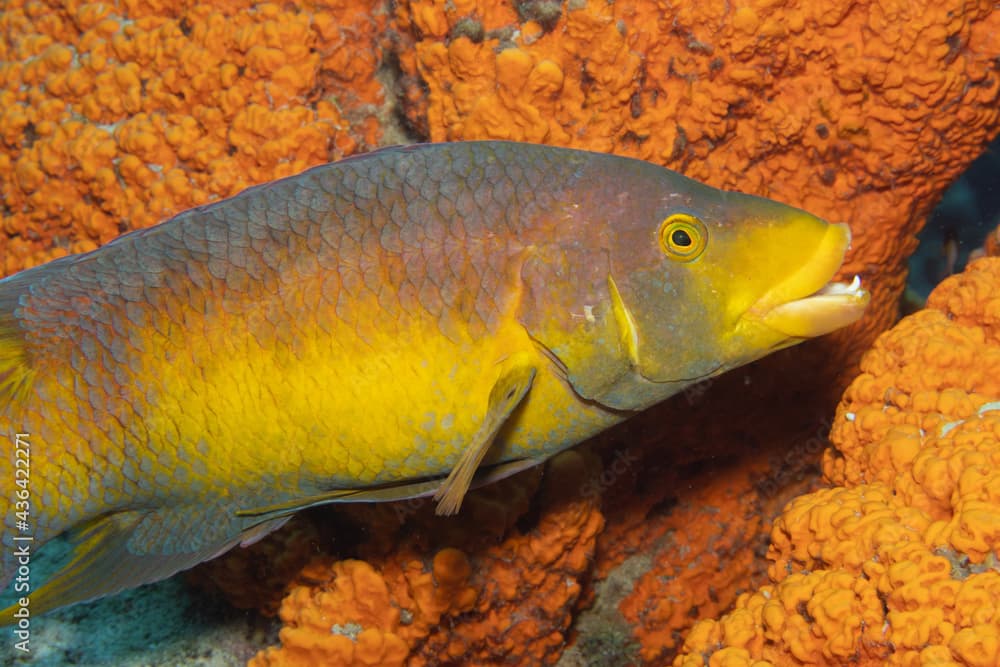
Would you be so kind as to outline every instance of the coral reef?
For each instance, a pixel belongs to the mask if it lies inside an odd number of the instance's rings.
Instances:
[[[387,667],[402,665],[408,651],[406,643],[394,632],[400,624],[401,610],[393,603],[386,581],[368,563],[356,560],[317,564],[302,573],[320,587],[297,586],[282,604],[280,616],[287,625],[281,631],[282,649],[268,649],[249,662],[249,667],[262,667],[274,665],[383,665]]]
[[[13,0],[0,12],[0,143],[0,191],[3,197],[0,273],[7,274],[62,255],[90,250],[129,230],[153,224],[175,212],[234,194],[256,183],[299,172],[309,166],[376,146],[382,134],[376,111],[384,93],[374,75],[379,64],[378,41],[386,18],[376,0],[343,5],[308,2],[286,5],[249,2],[133,2],[115,3]]]
[[[771,584],[739,597],[735,609],[718,620],[701,621],[690,633],[675,666],[776,664],[781,665],[891,665],[938,664],[987,666],[1000,662],[1000,354],[1000,258],[986,258],[971,263],[966,272],[946,280],[930,295],[926,309],[908,317],[877,340],[840,404],[823,461],[824,476],[833,486],[794,499],[775,523],[768,555]]]
[[[482,519],[479,530],[466,525],[455,531],[432,529],[458,520],[435,518],[431,502],[415,503],[392,520],[385,507],[358,508],[359,518],[371,523],[374,512],[399,528],[388,538],[384,532],[361,546],[359,553],[363,560],[341,560],[325,555],[314,560],[297,576],[297,584],[283,601],[279,614],[286,626],[280,632],[281,646],[263,650],[251,663],[251,667],[309,665],[423,665],[454,661],[466,664],[553,664],[568,640],[570,622],[587,578],[603,517],[598,508],[599,496],[585,492],[599,475],[601,466],[596,456],[570,451],[553,459],[539,493],[537,518],[533,524],[523,513],[529,506],[515,499],[530,497],[539,475],[519,476],[469,495],[473,514]],[[521,512],[518,527],[510,527],[509,498]]]
[[[752,576],[760,577],[755,559],[762,546],[759,537],[763,521],[760,502],[753,490],[751,470],[755,462],[743,458],[734,466],[695,479],[701,483],[691,492],[667,501],[659,510],[669,509],[660,521],[652,508],[632,508],[633,516],[646,518],[643,539],[637,544],[629,530],[631,520],[613,524],[599,542],[605,549],[599,562],[602,571],[609,571],[616,560],[611,550],[626,548],[631,552],[639,547],[643,563],[628,592],[618,604],[618,609],[640,645],[639,656],[650,664],[660,662],[676,648],[679,630],[690,624],[692,609],[708,617],[721,613]],[[676,494],[676,485],[668,482],[661,487]],[[661,471],[661,482],[673,481],[669,473]]]

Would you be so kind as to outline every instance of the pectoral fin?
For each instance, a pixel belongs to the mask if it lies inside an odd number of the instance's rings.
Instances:
[[[474,481],[478,485],[498,480],[537,464],[535,460],[519,459],[494,466],[476,478],[476,472],[499,431],[530,389],[536,373],[535,367],[523,358],[515,357],[502,362],[500,375],[491,390],[486,413],[482,424],[448,476],[443,482],[438,478],[401,482],[392,482],[365,488],[342,488],[266,506],[242,509],[236,512],[236,516],[272,519],[289,515],[307,508],[337,502],[380,502],[395,501],[431,495],[438,501],[437,515],[451,515],[457,513],[464,497]]]
[[[535,367],[523,360],[506,360],[499,376],[490,393],[486,415],[481,426],[469,444],[463,451],[457,463],[433,497],[439,502],[436,511],[437,515],[452,515],[458,512],[464,497],[469,488],[476,471],[501,428],[529,391],[536,373]]]

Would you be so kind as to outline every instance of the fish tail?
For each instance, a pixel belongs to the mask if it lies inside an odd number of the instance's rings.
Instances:
[[[219,506],[205,507],[180,506],[146,510],[128,510],[99,516],[66,534],[71,550],[67,558],[58,559],[58,570],[40,587],[30,592],[30,608],[32,615],[45,613],[57,608],[97,599],[148,583],[158,581],[223,553],[237,544],[249,544],[285,523],[288,517],[262,521],[242,519]],[[0,611],[0,626],[13,624],[18,606],[14,604]]]

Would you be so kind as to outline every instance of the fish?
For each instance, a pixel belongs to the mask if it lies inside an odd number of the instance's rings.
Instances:
[[[956,273],[958,269],[961,250],[959,232],[955,225],[950,225],[945,228],[940,253],[942,262],[938,282]]]
[[[606,154],[516,142],[474,141],[385,148],[317,167],[175,215],[156,226],[126,234],[91,252],[57,259],[0,280],[0,445],[4,459],[24,470],[0,480],[4,587],[16,577],[18,548],[38,549],[61,534],[73,550],[68,562],[23,599],[34,615],[159,580],[268,534],[304,507],[431,496],[441,516],[458,513],[467,490],[535,465],[694,384],[789,346],[846,326],[862,316],[870,294],[858,282],[833,282],[850,242],[850,229],[773,200],[716,189],[649,162]],[[3,624],[23,613],[17,602],[0,613]]]

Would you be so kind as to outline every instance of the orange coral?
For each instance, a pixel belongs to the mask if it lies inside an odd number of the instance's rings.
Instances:
[[[1000,256],[1000,227],[994,229],[986,236],[982,248],[972,251],[973,258],[981,256]]]
[[[613,627],[636,645],[623,656],[653,665],[663,664],[674,655],[686,632],[700,617],[713,616],[728,608],[740,592],[766,579],[766,564],[762,558],[771,519],[792,495],[814,488],[813,462],[826,445],[827,422],[807,413],[782,421],[764,412],[751,419],[736,416],[727,424],[711,418],[711,410],[746,393],[748,375],[738,374],[734,381],[721,380],[711,388],[716,400],[708,400],[708,387],[700,387],[665,406],[636,418],[624,430],[610,433],[602,493],[607,526],[598,541],[595,575],[604,580],[597,591],[594,611],[584,611],[578,622],[581,643],[589,644],[600,627]],[[716,457],[712,453],[732,446],[732,431],[742,432],[740,440],[746,451]],[[655,445],[666,423],[671,425],[670,449]],[[789,427],[803,434],[796,446],[785,445]]]
[[[478,530],[475,523],[450,531],[459,525],[456,519],[434,518],[432,503],[415,503],[405,525],[390,541],[382,534],[360,547],[364,562],[320,557],[299,574],[298,583],[282,603],[280,615],[286,624],[280,635],[282,647],[267,648],[250,665],[431,665],[458,660],[464,664],[487,664],[495,660],[520,664],[553,664],[566,642],[574,608],[580,597],[603,520],[596,495],[585,493],[601,466],[595,457],[571,451],[552,460],[541,490],[540,515],[535,525],[511,530],[501,542],[495,541],[508,516],[496,500],[518,496],[517,488],[526,482],[514,478],[469,495],[482,513],[490,507],[502,510]],[[372,514],[396,510],[357,508],[370,521]],[[458,539],[461,549],[438,544]]]
[[[254,2],[156,3],[136,2],[114,3],[14,0],[0,14],[0,143],[0,191],[3,197],[2,234],[4,249],[0,272],[6,274],[64,254],[89,250],[130,229],[148,226],[179,210],[228,196],[252,184],[283,176],[378,143],[381,131],[375,112],[383,93],[374,76],[378,64],[377,33],[384,21],[375,0],[343,6],[306,2],[297,7]]]
[[[906,318],[881,338],[862,361],[862,372],[843,395],[831,435],[834,445],[824,456],[824,475],[834,486],[794,499],[775,523],[769,552],[771,584],[739,598],[735,610],[717,621],[701,621],[688,636],[677,666],[712,664],[747,665],[762,659],[776,665],[911,665],[932,663],[985,666],[1000,663],[1000,380],[1000,258],[974,261],[964,273],[946,280],[929,296],[927,309]]]
[[[387,667],[402,665],[408,651],[405,643],[395,632],[400,622],[400,611],[393,603],[384,579],[364,561],[348,560],[310,568],[307,572],[315,572],[316,582],[325,586],[313,588],[302,586],[294,588],[282,604],[280,615],[287,625],[281,631],[282,649],[269,649],[250,661],[250,667],[265,667],[273,665],[301,666],[324,665],[383,665]]]
[[[743,465],[719,471],[711,478],[697,480],[706,484],[683,498],[680,506],[670,508],[669,518],[651,523],[650,528],[661,534],[641,554],[650,560],[635,580],[632,589],[618,606],[624,620],[632,626],[632,634],[640,643],[639,656],[648,663],[660,662],[676,648],[678,631],[692,623],[691,610],[707,615],[721,613],[752,572],[757,533],[761,527],[760,508],[752,492],[749,476]]]

